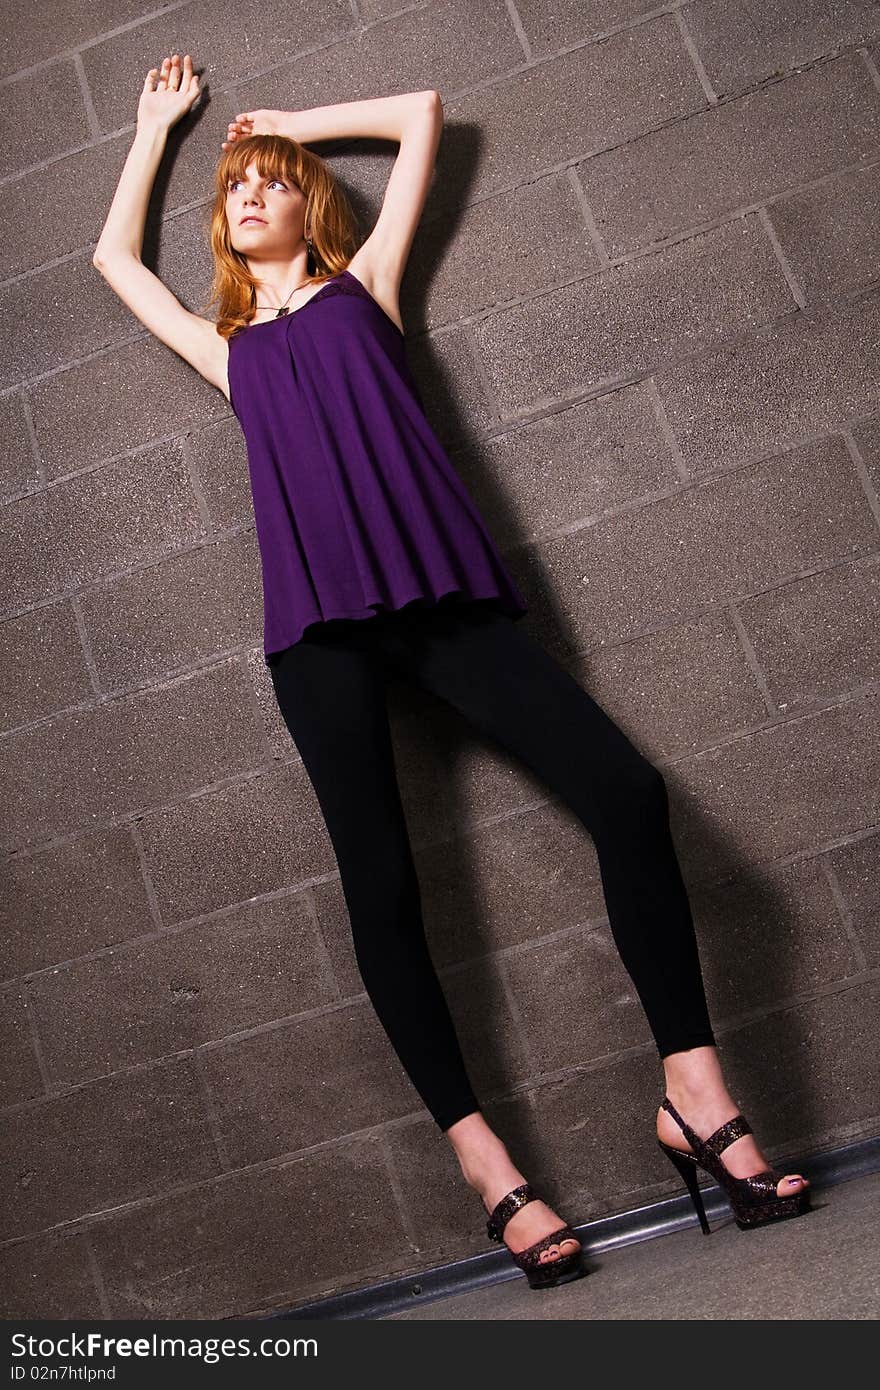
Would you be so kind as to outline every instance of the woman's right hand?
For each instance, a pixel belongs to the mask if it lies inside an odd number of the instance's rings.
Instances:
[[[179,54],[164,58],[160,69],[151,68],[147,75],[139,102],[137,116],[137,126],[149,125],[156,126],[168,131],[189,111],[200,95],[199,78],[193,71],[191,55],[185,55],[181,71]]]

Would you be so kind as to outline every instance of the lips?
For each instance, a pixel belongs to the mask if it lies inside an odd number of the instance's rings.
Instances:
[[[248,223],[255,223],[265,225],[265,220],[253,216],[242,219],[240,225],[244,225]]]

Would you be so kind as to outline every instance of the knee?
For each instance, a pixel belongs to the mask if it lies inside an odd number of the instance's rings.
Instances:
[[[387,854],[368,863],[363,863],[357,872],[348,864],[340,874],[351,925],[356,937],[367,937],[372,940],[380,935],[386,936],[406,928],[420,909],[420,890],[411,856],[404,852],[399,854]]]
[[[666,793],[666,784],[663,774],[649,759],[633,747],[628,757],[619,761],[609,780],[615,787],[619,788],[628,802],[639,802],[650,803],[664,800]]]
[[[660,769],[644,757],[640,757],[637,767],[633,775],[634,783],[634,794],[646,803],[664,805],[668,799],[666,781]]]
[[[631,830],[667,820],[669,806],[667,786],[664,776],[658,768],[641,754],[637,754],[610,782],[603,800],[603,822],[619,831]]]

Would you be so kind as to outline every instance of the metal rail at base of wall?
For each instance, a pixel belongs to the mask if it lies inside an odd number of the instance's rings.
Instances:
[[[324,1320],[379,1319],[412,1306],[415,1301],[426,1303],[514,1279],[524,1278],[505,1249],[498,1249],[374,1285],[300,1305],[295,1308],[270,1314],[266,1320]],[[671,1233],[698,1224],[690,1196],[686,1193],[574,1227],[588,1261],[590,1256]],[[880,1138],[863,1140],[803,1157],[785,1158],[786,1171],[805,1172],[814,1191],[880,1171]],[[700,1189],[709,1220],[729,1216],[730,1208],[717,1183]]]

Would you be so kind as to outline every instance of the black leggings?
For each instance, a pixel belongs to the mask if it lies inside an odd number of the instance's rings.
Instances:
[[[709,1018],[691,913],[670,831],[665,780],[577,681],[516,621],[487,603],[418,602],[398,611],[314,625],[269,666],[279,708],[315,790],[336,857],[353,936],[355,956],[367,994],[398,1057],[441,1131],[480,1108],[466,1071],[453,1023],[427,946],[416,873],[396,775],[386,701],[386,674],[411,679],[451,704],[488,738],[515,755],[575,812],[595,844],[610,927],[621,958],[642,1003],[660,1055],[715,1043]]]

